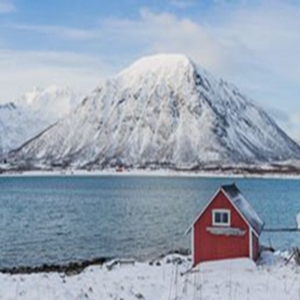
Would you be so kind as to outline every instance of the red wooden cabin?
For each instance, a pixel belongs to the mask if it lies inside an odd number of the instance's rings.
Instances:
[[[200,262],[223,259],[247,257],[256,260],[259,254],[259,237],[263,229],[264,224],[257,214],[238,189],[235,184],[229,185],[221,186],[216,193],[199,214],[194,222],[187,232],[192,231],[192,246],[193,266],[196,266]]]

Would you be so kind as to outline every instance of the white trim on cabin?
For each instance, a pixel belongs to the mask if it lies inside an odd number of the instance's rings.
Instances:
[[[239,228],[234,227],[220,226],[215,226],[213,227],[206,227],[206,231],[209,232],[214,235],[218,235],[235,236],[241,236],[245,235],[246,231]]]
[[[212,226],[224,226],[229,227],[231,224],[231,211],[228,209],[213,209],[212,212]],[[216,221],[216,214],[219,214],[217,213],[223,214],[227,214],[227,222],[223,222],[222,219],[220,222]]]
[[[255,234],[258,239],[259,237],[259,236],[257,232],[253,229],[252,229],[254,234]],[[264,225],[263,224],[263,226],[264,226]]]
[[[191,245],[192,249],[191,247],[192,251],[192,266],[194,266],[195,261],[194,254],[195,256],[194,249],[194,225],[192,228],[192,234]]]
[[[252,260],[253,258],[253,241],[252,234],[253,230],[251,228],[249,231],[249,256]]]

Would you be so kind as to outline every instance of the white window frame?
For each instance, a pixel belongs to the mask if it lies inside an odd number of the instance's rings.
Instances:
[[[213,209],[212,212],[212,225],[215,226],[225,226],[229,227],[231,224],[231,211],[228,209]],[[224,223],[225,222],[216,222],[215,218],[216,214],[217,213],[226,213],[228,216],[228,222]]]

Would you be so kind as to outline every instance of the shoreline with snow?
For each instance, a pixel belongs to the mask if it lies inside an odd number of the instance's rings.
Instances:
[[[268,252],[263,252],[261,261],[257,264],[246,258],[209,262],[203,263],[191,270],[191,262],[189,257],[176,254],[168,255],[151,263],[147,262],[129,261],[120,262],[111,261],[98,265],[89,266],[80,273],[41,273],[12,275],[0,273],[0,283],[1,299],[13,299],[30,300],[39,299],[42,295],[49,300],[99,299],[148,300],[183,300],[200,299],[221,300],[266,299],[281,300],[298,299],[300,294],[300,269],[294,261],[286,262],[286,258],[279,253],[275,254]]]
[[[243,172],[239,169],[236,170],[239,172],[205,171],[187,171],[165,170],[146,170],[136,169],[120,171],[113,169],[108,169],[104,170],[95,170],[91,171],[85,170],[55,170],[47,171],[43,170],[21,171],[5,171],[0,173],[0,177],[34,177],[39,176],[43,177],[62,176],[105,176],[136,177],[134,176],[151,177],[188,177],[211,178],[246,178],[269,179],[300,179],[300,172],[299,174],[284,172],[279,172],[267,171],[261,170],[260,173],[256,172],[251,173]]]

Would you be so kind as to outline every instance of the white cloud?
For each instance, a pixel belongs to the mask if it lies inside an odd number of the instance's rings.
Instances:
[[[1,14],[5,13],[9,13],[15,11],[15,6],[13,2],[13,0],[0,0],[0,12]]]
[[[141,48],[134,55],[137,57],[148,53],[167,52],[176,52],[184,53],[201,62],[206,67],[214,70],[216,66],[220,67],[226,61],[223,56],[219,43],[211,34],[210,29],[204,26],[200,26],[194,22],[186,18],[179,19],[175,15],[168,13],[163,13],[157,14],[143,8],[140,13],[140,19],[135,21],[123,19],[107,19],[101,26],[101,30],[105,31],[111,40],[115,43],[116,47],[123,48]],[[130,50],[131,54],[134,52]]]
[[[286,76],[294,81],[300,74],[300,61],[297,56],[300,50],[300,11],[290,4],[281,2],[274,1],[271,6],[264,3],[258,7],[244,7],[224,17],[221,23],[214,27],[215,35],[222,38],[225,46],[237,55],[238,60],[248,63],[252,61],[261,65],[271,72],[277,73],[281,76]]]
[[[92,30],[87,30],[69,27],[59,26],[55,26],[51,25],[47,26],[35,25],[19,24],[15,24],[10,26],[10,28],[22,31],[30,31],[35,32],[41,34],[45,34],[63,38],[64,39],[76,40],[80,41],[85,40],[92,40],[96,38],[97,36],[96,32]]]
[[[2,87],[0,103],[10,101],[21,94],[29,91],[34,86],[46,87],[55,84],[62,87],[67,86],[72,87],[76,90],[86,92],[88,92],[96,87],[103,78],[101,74],[110,73],[109,67],[103,62],[90,56],[80,55],[68,52],[31,52],[4,50],[0,50],[0,85]]]

